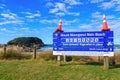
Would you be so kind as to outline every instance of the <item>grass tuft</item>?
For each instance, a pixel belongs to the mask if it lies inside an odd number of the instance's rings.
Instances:
[[[16,50],[12,49],[9,49],[5,52],[7,53],[1,52],[0,53],[0,59],[10,59],[8,60],[15,59],[20,59],[18,60],[23,59],[30,59],[31,57],[31,55],[29,54],[23,54],[20,52]]]
[[[39,56],[36,58],[41,59],[42,59],[46,61],[52,61],[56,60],[56,56],[54,56],[52,51],[46,51],[48,52],[44,52],[37,55]]]

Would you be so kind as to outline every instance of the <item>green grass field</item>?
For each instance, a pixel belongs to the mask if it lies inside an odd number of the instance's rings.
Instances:
[[[50,61],[34,60],[10,60],[12,61],[6,60],[0,60],[0,80],[120,80],[120,67],[118,66],[110,66],[110,69],[108,70],[104,70],[102,69],[103,65],[91,64],[81,64],[73,62],[64,63],[63,61],[61,66],[58,66],[55,61]]]

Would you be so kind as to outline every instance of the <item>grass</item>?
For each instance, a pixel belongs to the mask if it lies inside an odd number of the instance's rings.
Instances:
[[[56,60],[56,56],[53,56],[52,51],[45,52],[38,54],[37,53],[37,58],[36,60],[32,60],[32,55],[22,53],[19,51],[13,50],[15,49],[9,49],[11,50],[7,50],[6,53],[1,52],[0,55],[0,80],[120,80],[120,75],[119,77],[120,71],[120,65],[118,65],[110,66],[110,69],[108,70],[103,70],[103,64],[99,63],[97,63],[98,61],[97,57],[93,57],[79,56],[72,56],[74,57],[67,56],[68,61],[70,61],[72,57],[72,61],[70,62],[62,62],[62,65],[60,66],[58,66]],[[111,57],[110,60],[110,64],[114,58],[117,63],[120,63],[120,55],[118,54],[114,56],[116,57]],[[101,57],[101,61],[103,62],[103,57]],[[63,60],[63,55],[62,58],[61,56],[62,60]]]
[[[30,54],[26,54],[18,50],[11,49],[7,49],[9,50],[6,50],[6,52],[0,51],[0,59],[7,59],[11,60],[20,59],[18,60],[23,59],[29,59],[33,56]]]
[[[102,69],[103,66],[102,65],[94,64],[80,64],[75,62],[71,62],[65,63],[63,61],[61,66],[58,66],[56,63],[56,61],[51,61],[35,60],[10,60],[12,61],[4,60],[0,60],[0,80],[120,80],[120,75],[119,77],[120,71],[120,66],[110,66],[110,69],[105,71],[105,70]]]

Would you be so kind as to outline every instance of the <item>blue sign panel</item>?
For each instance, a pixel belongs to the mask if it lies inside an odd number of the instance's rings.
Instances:
[[[114,48],[113,37],[113,31],[106,31],[104,32],[100,31],[97,31],[93,32],[57,32],[53,33],[53,50],[56,51],[90,51],[105,52],[112,52],[114,51],[113,46]]]

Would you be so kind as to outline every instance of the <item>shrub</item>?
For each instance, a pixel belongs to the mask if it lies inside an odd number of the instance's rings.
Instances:
[[[0,53],[0,59],[30,59],[31,57],[31,55],[27,54],[20,54],[22,53],[17,51],[17,50],[10,49],[5,52],[7,53],[1,52]]]
[[[67,62],[72,61],[72,56],[66,56],[65,55],[66,59]]]
[[[45,51],[47,52],[43,52],[39,54],[38,53],[38,58],[41,59],[46,60],[44,61],[48,61],[53,60],[51,61],[56,60],[56,56],[54,56],[52,51]]]
[[[72,59],[72,61],[80,62],[84,63],[93,62],[93,59],[88,56],[73,56]]]
[[[27,47],[32,47],[34,44],[38,46],[39,47],[43,46],[44,44],[42,40],[36,37],[18,37],[20,38],[16,38],[8,42],[8,45],[17,45]]]

